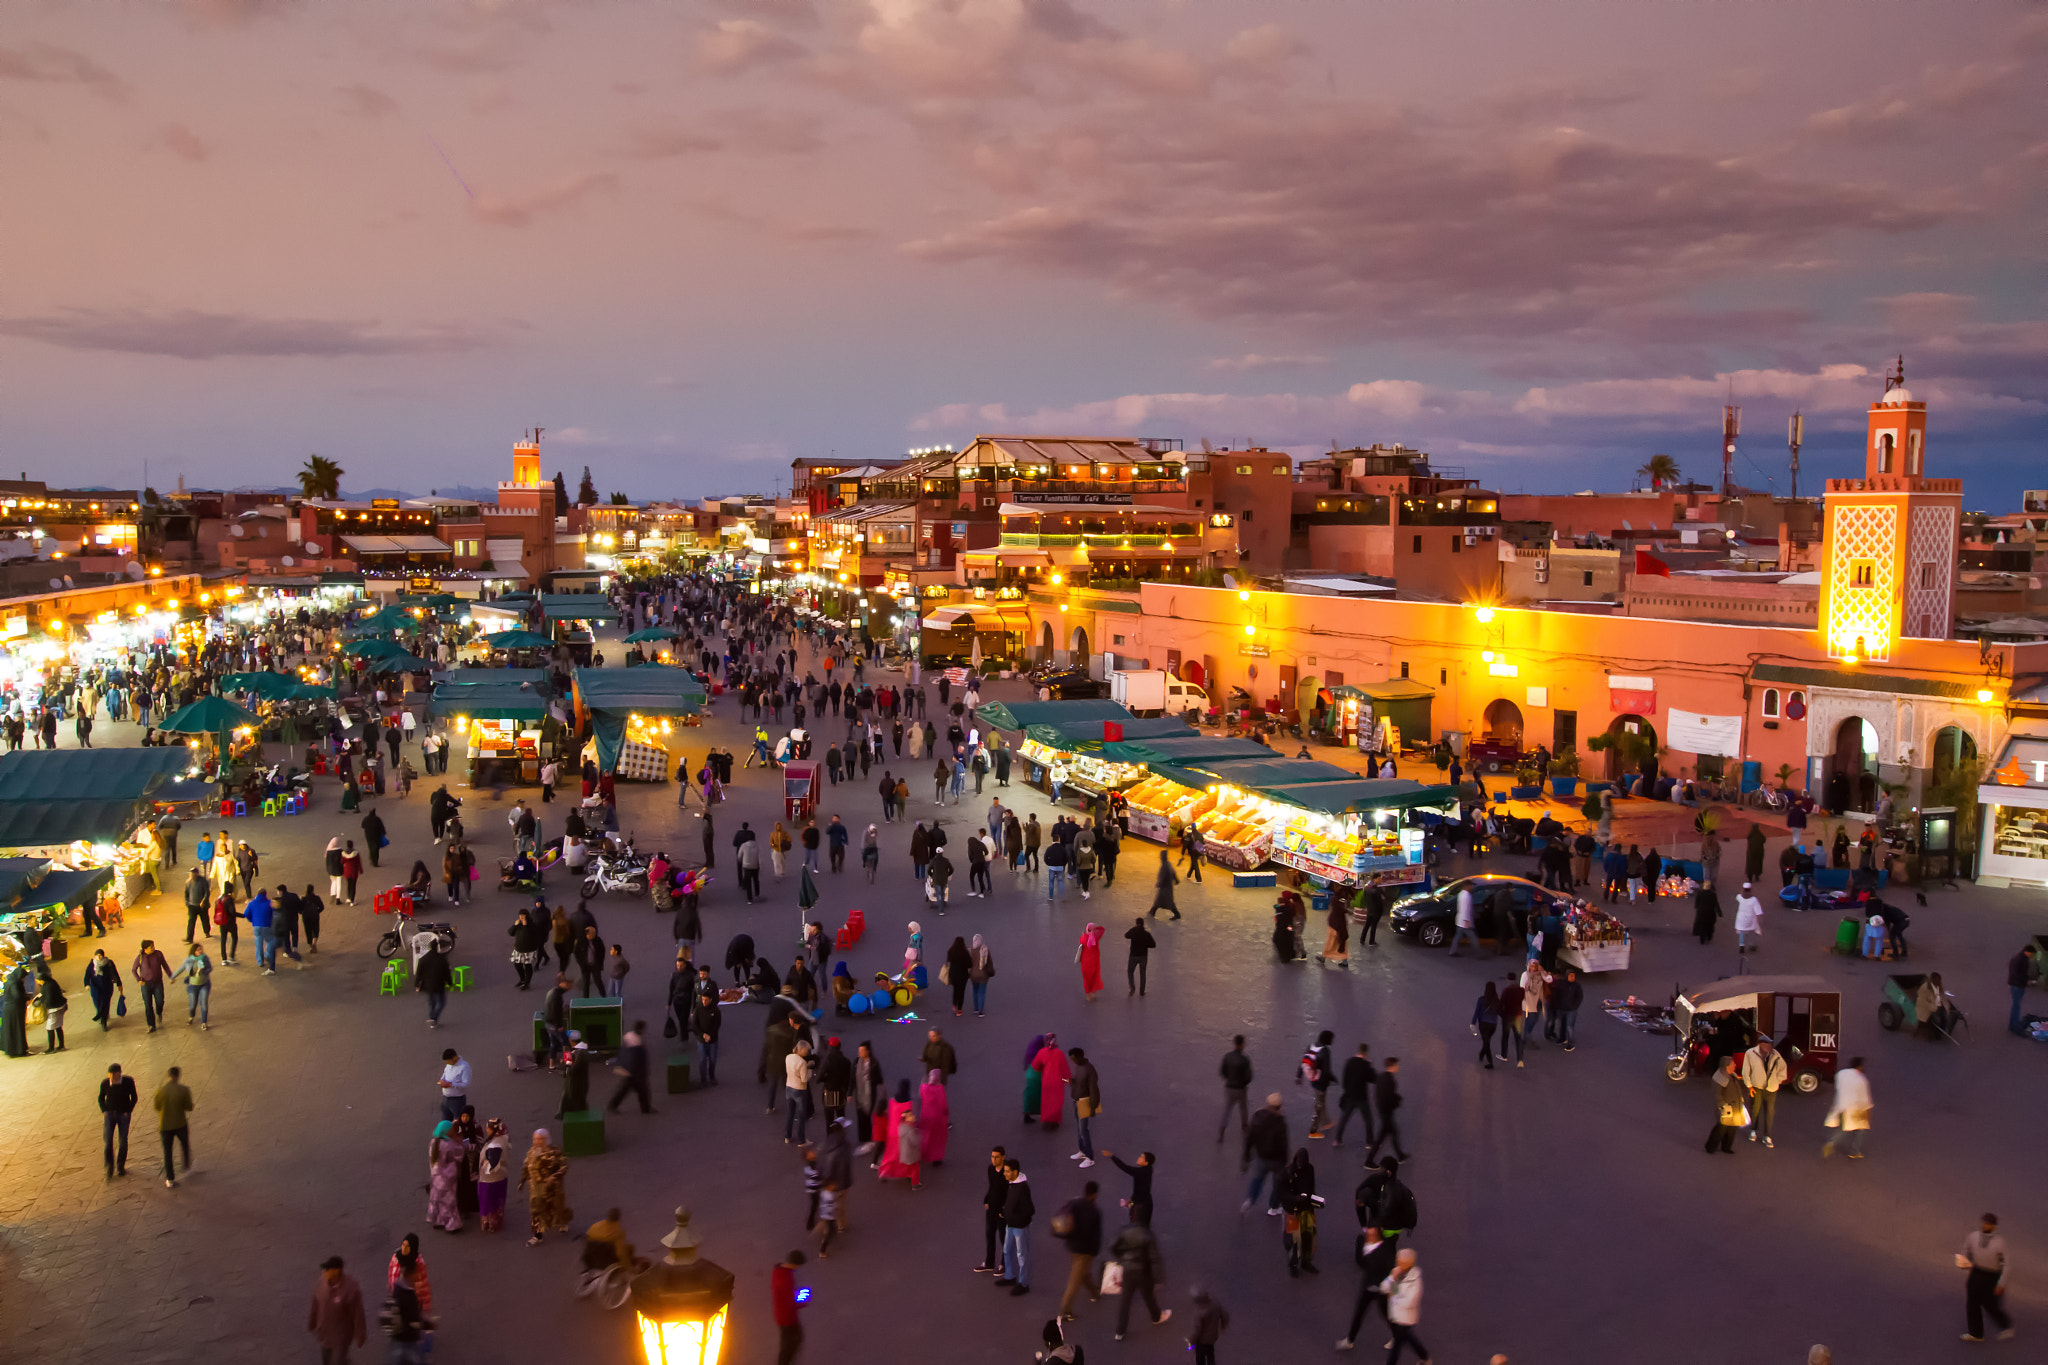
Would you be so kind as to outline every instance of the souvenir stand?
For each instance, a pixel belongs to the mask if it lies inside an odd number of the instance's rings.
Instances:
[[[1631,959],[1631,938],[1626,926],[1613,916],[1588,902],[1580,901],[1572,904],[1564,913],[1564,943],[1559,947],[1558,960],[1583,972],[1592,973],[1627,969]]]

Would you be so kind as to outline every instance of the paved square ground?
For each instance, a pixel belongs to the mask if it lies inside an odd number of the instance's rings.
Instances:
[[[1603,1017],[1596,1000],[1631,993],[1650,999],[1736,970],[1731,932],[1704,949],[1687,937],[1689,904],[1633,908],[1634,969],[1592,981],[1575,1053],[1540,1047],[1523,1070],[1479,1070],[1467,1019],[1492,959],[1449,959],[1386,935],[1342,970],[1272,960],[1268,893],[1184,886],[1182,924],[1160,923],[1148,997],[1125,997],[1119,934],[1149,903],[1153,856],[1132,840],[1114,890],[1048,904],[1042,880],[995,874],[996,895],[934,918],[912,884],[905,825],[884,827],[881,877],[821,876],[827,925],[864,909],[870,930],[850,959],[857,975],[898,966],[908,919],[922,920],[933,970],[953,934],[984,933],[998,961],[986,1019],[954,1019],[942,988],[918,1005],[958,1047],[950,1159],[917,1191],[862,1182],[849,1203],[854,1232],[803,1277],[814,1286],[806,1361],[1023,1361],[1058,1299],[1066,1260],[1044,1224],[1079,1184],[1071,1123],[1052,1133],[1019,1123],[1022,1049],[1047,1028],[1098,1062],[1106,1102],[1096,1141],[1121,1153],[1158,1152],[1157,1217],[1175,1322],[1111,1342],[1112,1304],[1084,1305],[1076,1330],[1094,1362],[1184,1360],[1181,1321],[1194,1285],[1212,1286],[1233,1313],[1222,1361],[1302,1360],[1330,1353],[1354,1296],[1349,1203],[1363,1151],[1308,1142],[1327,1197],[1321,1276],[1288,1278],[1277,1219],[1241,1217],[1237,1143],[1217,1145],[1218,1061],[1233,1031],[1251,1035],[1256,1095],[1279,1089],[1298,1145],[1310,1104],[1291,1067],[1319,1028],[1400,1058],[1426,1290],[1421,1331],[1441,1364],[1507,1352],[1515,1363],[1795,1361],[1821,1340],[1844,1362],[2033,1357],[2036,1347],[1961,1345],[1961,1280],[1951,1256],[1981,1210],[1999,1211],[2015,1263],[2009,1299],[2027,1335],[2044,1332],[2047,1189],[2036,1158],[2048,1050],[2005,1034],[2004,959],[2048,918],[2038,893],[1945,891],[1914,915],[1914,970],[1940,969],[1977,1024],[1961,1049],[1877,1029],[1882,967],[1828,956],[1833,917],[1772,914],[1758,970],[1819,973],[1841,985],[1844,1052],[1867,1054],[1877,1110],[1865,1162],[1820,1159],[1826,1093],[1782,1102],[1776,1151],[1740,1141],[1733,1159],[1704,1156],[1709,1086],[1663,1079],[1666,1043]],[[250,966],[217,970],[212,1031],[145,1033],[138,1008],[102,1035],[78,982],[86,952],[59,966],[73,1001],[70,1051],[0,1064],[0,1321],[9,1360],[244,1363],[317,1358],[303,1324],[319,1259],[344,1254],[374,1307],[397,1238],[425,1226],[425,1156],[444,1045],[473,1059],[479,1112],[506,1119],[518,1142],[556,1110],[556,1082],[506,1069],[541,998],[514,990],[505,931],[518,904],[488,874],[510,843],[501,803],[463,792],[484,876],[476,904],[450,912],[478,983],[429,1031],[421,997],[379,998],[370,909],[329,909],[319,957],[267,979]],[[644,1249],[686,1202],[712,1256],[739,1276],[728,1361],[772,1361],[768,1267],[804,1237],[800,1164],[753,1084],[762,1010],[729,1010],[719,1087],[611,1118],[608,1155],[574,1162],[568,1186],[579,1229],[618,1203]],[[525,1199],[515,1195],[503,1234],[423,1232],[441,1326],[436,1361],[637,1360],[629,1318],[573,1297],[574,1243],[524,1247]],[[197,1171],[175,1192],[162,1187],[150,1118],[138,1114],[130,1177],[104,1183],[94,1093],[107,1063],[120,1060],[149,1090],[176,1063],[194,1089]],[[767,881],[767,903],[744,907],[732,876],[730,836],[744,819],[763,831],[781,814],[775,777],[742,768],[717,819],[717,881],[703,904],[708,959],[742,928],[779,959],[796,952],[796,877]],[[969,1269],[981,1259],[981,1164],[992,1141],[1021,1156],[1037,1192],[1032,1295],[1007,1298]],[[266,881],[319,882],[326,839],[361,833],[330,778],[305,817],[227,823],[261,850]],[[627,1014],[658,1021],[672,955],[667,919],[619,895],[594,903],[603,934],[631,956]],[[676,811],[674,785],[622,789],[622,823],[646,847],[697,856],[701,818]],[[434,857],[422,789],[378,804],[393,838],[375,887]],[[837,1034],[874,1041],[890,1080],[913,1074],[924,1025],[840,1020]],[[174,898],[139,911],[106,942],[125,974],[140,937],[175,940],[183,922]],[[1083,1003],[1074,946],[1090,917],[1111,927],[1104,999]],[[819,811],[861,829],[880,816],[873,778],[826,790]],[[718,739],[745,753],[731,699],[689,746]],[[907,763],[914,817],[932,817],[927,763]],[[985,797],[938,813],[958,831],[985,818]],[[1106,1161],[1095,1169],[1111,1211],[1126,1182]],[[1045,799],[1015,784],[1001,795],[1046,819]],[[101,724],[102,742],[134,742],[129,728]]]

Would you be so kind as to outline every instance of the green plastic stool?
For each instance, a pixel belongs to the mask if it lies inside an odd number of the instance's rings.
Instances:
[[[601,1111],[584,1110],[567,1113],[562,1120],[562,1149],[567,1156],[574,1157],[601,1155],[606,1152],[604,1116]]]
[[[470,965],[456,965],[452,970],[452,982],[454,989],[458,992],[466,992],[470,983]]]
[[[385,968],[380,979],[379,994],[397,996],[405,979],[404,967],[396,959],[386,962]]]

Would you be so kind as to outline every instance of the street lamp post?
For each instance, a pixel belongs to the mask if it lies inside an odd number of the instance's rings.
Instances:
[[[668,1250],[663,1259],[634,1278],[631,1295],[647,1365],[718,1365],[735,1283],[734,1274],[696,1254],[701,1239],[691,1229],[688,1208],[678,1207],[675,1212],[676,1226],[661,1242]]]

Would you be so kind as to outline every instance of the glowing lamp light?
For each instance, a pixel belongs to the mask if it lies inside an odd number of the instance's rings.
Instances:
[[[720,1360],[734,1284],[734,1276],[716,1263],[698,1257],[697,1248],[701,1240],[689,1227],[690,1216],[686,1208],[676,1209],[676,1228],[661,1241],[669,1250],[662,1260],[634,1278],[631,1296],[646,1365],[715,1365]]]
[[[1241,602],[1249,602],[1251,594],[1248,590],[1240,590],[1238,595]]]
[[[1495,655],[1493,651],[1489,650],[1484,650],[1481,655],[1482,662],[1490,664],[1494,661]]]
[[[1985,688],[1978,690],[1976,694],[1978,702],[1983,703],[1988,703],[1992,701],[1995,693],[1990,689]]]
[[[1248,636],[1253,636],[1256,632],[1256,628],[1254,624],[1250,623],[1246,623],[1244,627],[1244,633]]]
[[[1493,621],[1495,614],[1491,607],[1479,607],[1476,613],[1476,619],[1482,624],[1487,624]]]

